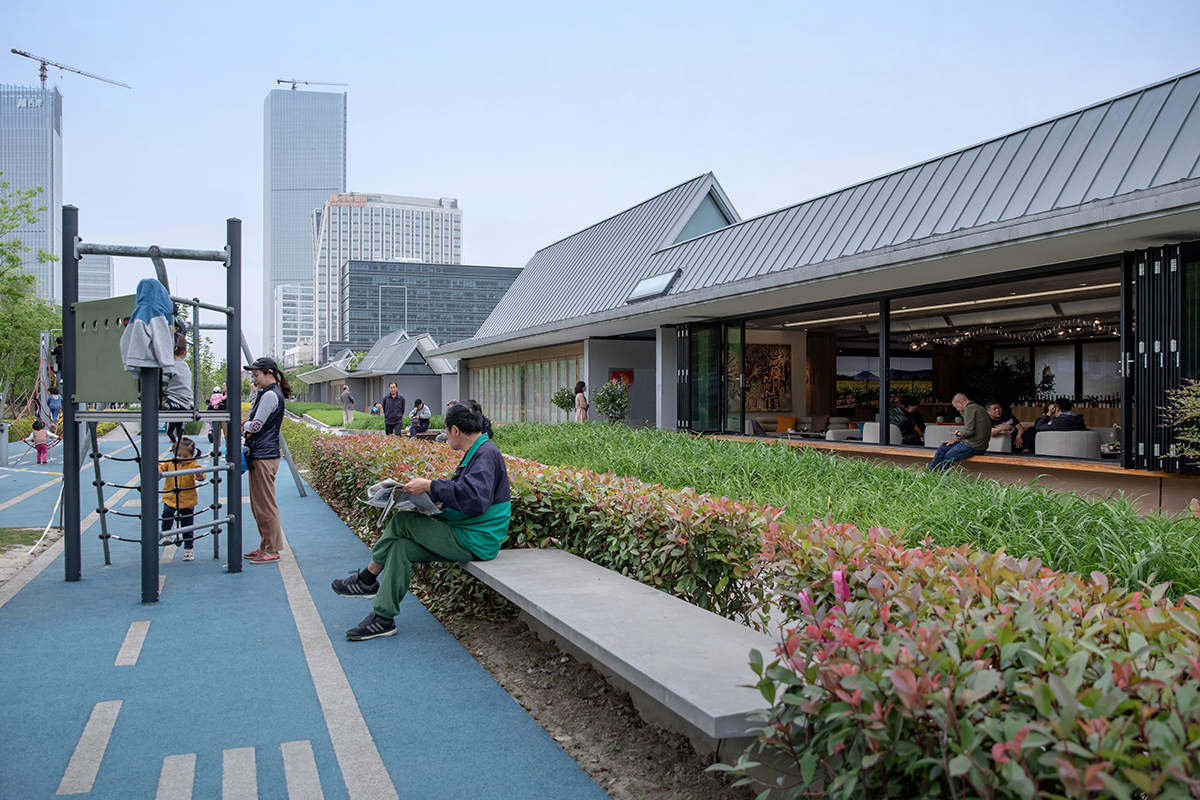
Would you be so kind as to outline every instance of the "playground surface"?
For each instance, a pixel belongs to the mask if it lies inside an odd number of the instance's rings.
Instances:
[[[302,499],[285,469],[276,484],[287,547],[279,564],[245,564],[240,574],[225,573],[225,536],[220,537],[221,558],[214,558],[212,537],[196,542],[196,561],[183,562],[181,548],[161,549],[159,604],[140,604],[140,546],[112,540],[112,566],[104,566],[89,462],[82,473],[83,580],[65,583],[61,539],[0,588],[0,731],[0,797],[39,798],[73,793],[98,798],[448,798],[602,798],[607,796],[412,596],[406,599],[397,618],[398,636],[352,643],[342,635],[370,611],[370,601],[337,597],[328,582],[366,564],[370,552],[312,490]],[[32,457],[0,473],[0,526],[43,527],[50,521],[59,492],[61,453],[56,451],[49,465],[31,465]],[[105,462],[105,480],[132,485],[138,479],[134,462]],[[108,505],[130,514],[138,512],[137,491],[109,489]],[[109,516],[109,533],[136,539],[138,519]],[[133,449],[120,433],[101,443],[102,452],[129,456]],[[259,538],[246,504],[242,550],[252,550]]]

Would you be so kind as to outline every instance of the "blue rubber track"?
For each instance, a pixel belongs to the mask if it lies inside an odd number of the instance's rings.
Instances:
[[[113,565],[104,567],[98,523],[83,534],[83,579],[65,583],[61,554],[0,608],[0,798],[56,797],[96,704],[122,701],[86,797],[119,799],[156,797],[169,756],[195,756],[190,797],[221,797],[228,753],[253,748],[253,780],[259,798],[351,797],[314,681],[313,669],[329,669],[329,663],[310,665],[278,564],[244,564],[241,574],[225,573],[225,536],[221,536],[221,559],[214,559],[211,537],[196,542],[196,561],[183,562],[181,549],[159,571],[165,579],[159,604],[141,605],[139,545],[112,541]],[[411,595],[402,602],[397,636],[350,643],[343,635],[370,611],[371,601],[334,596],[329,581],[367,564],[369,552],[309,486],[301,499],[284,464],[276,488],[285,534],[307,590],[333,654],[392,787],[400,798],[602,798],[607,796]],[[52,486],[0,511],[1,526],[46,525],[59,491]],[[282,748],[286,742],[310,748],[321,794],[300,782],[291,796]],[[0,476],[0,505],[54,478],[36,471]],[[134,665],[114,664],[134,622],[149,623]],[[136,464],[105,461],[105,480],[135,484]],[[110,532],[136,539],[138,520],[110,517]],[[84,517],[96,507],[90,468],[82,479]],[[257,530],[245,504],[244,551],[257,546]],[[123,511],[138,511],[124,504],[138,495],[130,491],[116,505]],[[101,450],[113,452],[128,442],[110,440]],[[61,456],[40,471],[61,471]],[[211,489],[201,489],[201,504],[208,502]]]

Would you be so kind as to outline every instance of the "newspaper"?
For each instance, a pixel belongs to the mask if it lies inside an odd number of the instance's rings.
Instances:
[[[380,528],[393,511],[411,511],[429,516],[442,513],[427,492],[416,495],[403,491],[401,483],[391,479],[387,479],[367,489],[367,497],[361,501],[368,506],[383,509],[376,523]]]

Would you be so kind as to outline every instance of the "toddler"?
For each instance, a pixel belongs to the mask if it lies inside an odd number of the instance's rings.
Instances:
[[[197,503],[196,478],[195,474],[182,476],[168,476],[164,478],[161,545],[175,541],[169,533],[178,517],[179,527],[186,527],[193,524],[195,507]],[[182,435],[172,448],[172,458],[159,461],[159,473],[199,468],[195,458],[197,450],[191,439]],[[193,532],[189,531],[183,534],[184,550],[183,561],[194,561]]]
[[[49,463],[48,452],[51,443],[56,443],[60,438],[47,429],[45,423],[39,419],[34,421],[31,434],[25,441],[36,448],[37,458],[37,464]]]

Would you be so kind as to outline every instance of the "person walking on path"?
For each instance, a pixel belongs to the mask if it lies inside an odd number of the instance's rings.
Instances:
[[[163,502],[160,544],[170,543],[175,540],[169,533],[178,518],[179,527],[188,527],[193,524],[198,495],[196,489],[196,475],[164,476],[162,495]],[[198,469],[199,465],[195,459],[197,448],[191,439],[184,435],[172,447],[172,457],[158,462],[159,473]],[[194,561],[194,533],[190,531],[183,534],[184,550],[183,561]]]
[[[245,554],[252,564],[279,562],[279,550],[282,545],[282,531],[275,493],[275,481],[281,454],[280,433],[284,412],[285,400],[291,396],[290,386],[273,358],[261,356],[245,369],[252,372],[252,384],[257,391],[252,402],[249,419],[243,425],[243,435],[248,446],[247,463],[249,470],[249,494],[251,510],[259,530],[261,542],[257,549]]]
[[[403,427],[403,420],[406,404],[405,397],[398,392],[398,388],[396,382],[390,382],[389,387],[389,393],[382,398],[381,403],[383,411],[385,426],[385,435],[399,435]]]
[[[349,389],[348,385],[343,385],[340,400],[343,412],[343,427],[349,429],[353,423],[354,417],[354,407],[355,401]]]
[[[56,427],[58,419],[62,409],[62,397],[57,387],[50,387],[47,404],[51,417],[51,425]]]
[[[374,598],[373,609],[359,625],[345,632],[348,639],[358,641],[396,634],[395,617],[412,578],[414,563],[484,561],[494,559],[507,535],[511,516],[510,489],[504,457],[483,431],[484,418],[478,403],[471,401],[453,407],[446,415],[447,440],[453,449],[466,453],[450,480],[414,478],[401,488],[412,496],[427,493],[442,509],[436,517],[405,511],[395,513],[372,551],[368,566],[330,584],[339,596]]]
[[[955,438],[939,445],[928,467],[929,471],[947,470],[951,464],[962,461],[983,453],[987,448],[991,440],[992,421],[986,410],[978,404],[972,402],[965,394],[959,393],[953,397],[952,404],[962,416],[964,424],[962,429],[954,432]]]
[[[587,413],[590,406],[586,394],[586,383],[579,380],[575,386],[575,421],[579,424],[587,421]]]
[[[431,415],[429,408],[425,405],[421,399],[416,399],[410,415],[411,421],[409,431],[409,438],[414,438],[417,434],[425,432],[429,430]]]

